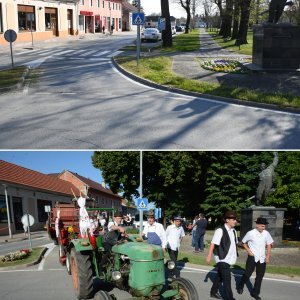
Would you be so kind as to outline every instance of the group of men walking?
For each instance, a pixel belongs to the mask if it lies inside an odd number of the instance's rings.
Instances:
[[[206,262],[210,264],[213,255],[217,266],[217,273],[213,281],[210,293],[211,298],[224,299],[219,292],[222,283],[223,283],[225,298],[227,300],[234,300],[231,284],[231,274],[230,267],[235,264],[238,256],[237,246],[238,242],[237,234],[234,228],[238,222],[236,212],[232,211],[227,211],[223,217],[224,224],[215,230],[206,258]],[[266,270],[266,265],[270,260],[271,248],[274,241],[269,233],[266,229],[267,221],[265,218],[257,218],[255,228],[247,232],[242,241],[243,248],[247,251],[248,257],[246,263],[246,269],[237,287],[237,293],[241,295],[244,291],[244,286],[247,282],[256,268],[256,276],[253,290],[249,294],[257,300],[261,299],[260,294],[262,281]],[[142,236],[150,244],[161,246],[164,251],[168,252],[171,260],[175,262],[175,269],[168,275],[171,277],[180,277],[177,262],[178,254],[182,240],[185,235],[185,231],[181,225],[182,219],[178,216],[173,217],[172,224],[165,229],[162,224],[158,223],[155,219],[154,212],[150,210],[147,214],[147,223],[143,228]],[[121,225],[122,215],[117,213],[114,217],[114,221],[108,224],[109,238],[105,239],[104,246],[109,253],[112,246],[117,239],[118,234],[126,234],[124,229]],[[198,233],[196,233],[197,241],[194,252],[199,252],[204,250],[204,235],[207,225],[207,221],[203,214],[199,214],[199,218],[194,223],[193,228],[198,226]],[[102,262],[104,265],[108,257],[104,257]]]

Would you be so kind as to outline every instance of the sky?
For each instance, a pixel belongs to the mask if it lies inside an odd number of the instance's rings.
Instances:
[[[161,10],[160,1],[162,0],[141,0],[141,5],[144,9],[145,14],[148,15],[152,14],[153,13],[160,14]],[[175,3],[173,0],[169,0],[169,5],[170,15],[175,17],[178,18],[182,17],[186,17],[186,13],[179,3]]]
[[[40,172],[45,174],[54,173],[59,173],[66,169],[67,170],[77,173],[98,183],[102,183],[103,179],[99,169],[94,168],[92,164],[91,157],[93,155],[93,151],[0,151],[0,159],[26,168]]]

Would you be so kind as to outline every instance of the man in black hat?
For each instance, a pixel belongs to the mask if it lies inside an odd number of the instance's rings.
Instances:
[[[210,293],[211,298],[222,299],[222,297],[219,293],[219,289],[222,282],[224,287],[226,298],[228,300],[234,300],[231,285],[231,275],[230,266],[236,263],[237,255],[237,250],[236,246],[237,242],[237,237],[236,232],[234,228],[237,223],[237,216],[235,212],[231,210],[226,212],[224,216],[224,225],[217,229],[214,234],[206,259],[207,263],[210,263],[212,254],[214,253],[214,257],[217,264],[217,274],[214,279],[212,287]]]
[[[269,232],[265,229],[267,224],[269,224],[266,219],[259,217],[256,221],[256,228],[248,231],[242,240],[243,246],[248,253],[248,257],[246,263],[246,268],[241,280],[237,288],[237,292],[242,295],[244,286],[251,276],[255,268],[256,270],[256,275],[254,287],[253,291],[249,294],[257,300],[261,300],[260,293],[262,280],[264,276],[266,268],[266,263],[269,263],[270,259],[271,248],[274,241],[273,240]],[[267,254],[265,250],[267,246]]]

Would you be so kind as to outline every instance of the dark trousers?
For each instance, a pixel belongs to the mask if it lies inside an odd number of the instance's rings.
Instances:
[[[195,251],[199,251],[199,248],[202,252],[204,249],[204,234],[202,235],[196,234],[195,241]]]
[[[246,282],[248,281],[252,274],[255,268],[256,268],[256,275],[253,293],[253,295],[258,296],[259,296],[261,288],[262,280],[264,276],[266,268],[266,263],[255,262],[255,260],[254,256],[248,256],[246,263],[246,268],[241,280],[241,281],[238,286],[239,288],[243,288]]]
[[[224,287],[226,298],[228,300],[234,300],[233,295],[231,287],[231,276],[230,265],[224,262],[221,262],[217,263],[217,273],[215,278],[214,279],[213,284],[211,289],[211,293],[217,293],[219,289],[222,282]]]
[[[170,271],[170,275],[175,275],[177,279],[179,276],[179,270],[177,268],[177,263],[178,251],[173,250],[169,248],[167,249],[171,260],[174,261],[175,265],[175,267],[173,271]]]

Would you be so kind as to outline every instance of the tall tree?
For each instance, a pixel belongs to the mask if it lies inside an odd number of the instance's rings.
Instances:
[[[236,43],[240,45],[249,43],[248,42],[247,39],[248,28],[249,24],[250,10],[251,4],[251,0],[240,0],[240,4],[241,12],[239,28],[238,37]]]
[[[224,37],[231,37],[232,32],[231,34],[233,15],[233,0],[226,0],[225,8],[223,12],[222,18],[222,22],[219,34]]]
[[[187,15],[185,30],[186,35],[189,31],[191,19],[191,0],[179,0],[181,5],[185,10]]]
[[[163,47],[171,47],[172,45],[172,38],[171,25],[169,7],[169,0],[161,0],[161,6],[162,18],[165,18],[166,22],[166,28],[162,32]]]

